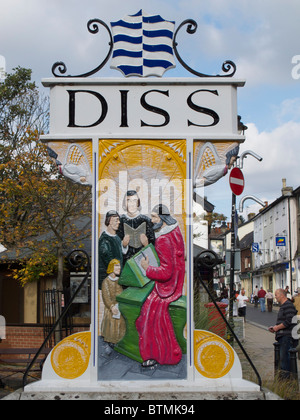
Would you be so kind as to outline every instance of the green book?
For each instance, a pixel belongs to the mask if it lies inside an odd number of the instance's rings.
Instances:
[[[120,285],[128,287],[135,287],[142,288],[151,281],[146,275],[146,273],[140,263],[142,259],[148,257],[150,266],[159,267],[160,263],[157,254],[153,245],[149,244],[148,246],[144,248],[135,255],[129,260],[126,263],[122,271],[119,281],[118,281]]]

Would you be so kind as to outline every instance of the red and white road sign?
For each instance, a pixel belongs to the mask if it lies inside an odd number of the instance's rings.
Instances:
[[[239,195],[243,193],[245,184],[244,176],[242,172],[239,168],[233,168],[231,171],[229,179],[230,187],[234,195]]]

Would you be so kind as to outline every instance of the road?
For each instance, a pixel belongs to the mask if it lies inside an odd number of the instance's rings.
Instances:
[[[276,324],[277,317],[278,313],[278,308],[274,308],[272,313],[266,312],[261,312],[260,307],[259,305],[256,309],[253,304],[247,304],[246,317],[246,321],[253,323],[260,326],[268,328],[270,326],[272,326]]]

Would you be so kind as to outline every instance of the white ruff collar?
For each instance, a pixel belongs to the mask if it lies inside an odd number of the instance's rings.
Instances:
[[[119,280],[119,277],[118,276],[114,278],[110,275],[108,276],[110,280],[115,282],[115,281]]]
[[[165,235],[173,231],[178,225],[177,221],[175,224],[170,225],[166,225],[162,228],[159,231],[155,232],[155,237],[156,239],[161,236],[164,235]]]

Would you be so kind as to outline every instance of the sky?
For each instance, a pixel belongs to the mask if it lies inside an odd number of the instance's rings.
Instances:
[[[176,28],[186,19],[194,19],[199,26],[195,35],[188,35],[183,28],[178,37],[179,46],[182,57],[193,68],[205,74],[219,74],[224,60],[232,60],[237,66],[236,78],[246,80],[246,86],[238,89],[238,113],[247,127],[245,143],[241,145],[240,151],[252,150],[263,158],[262,163],[251,157],[244,160],[245,189],[242,196],[237,198],[237,204],[243,195],[252,195],[270,203],[281,195],[282,179],[286,179],[287,185],[296,188],[300,185],[299,167],[300,147],[300,29],[300,0],[154,0],[150,2],[145,0],[85,0],[0,0],[0,55],[5,59],[7,72],[18,66],[33,69],[33,79],[41,88],[41,79],[52,77],[51,70],[53,64],[58,61],[66,62],[69,74],[80,74],[97,67],[108,52],[108,35],[104,29],[95,36],[88,32],[86,26],[89,19],[98,18],[108,24],[143,9],[146,13],[160,14],[164,19],[176,21]],[[210,202],[215,205],[215,211],[226,214],[229,222],[231,211],[231,193],[228,176],[205,189],[205,194]],[[192,77],[178,62],[176,68],[167,72],[165,77]],[[100,77],[122,77],[118,71],[110,69],[109,63],[95,76]],[[244,207],[244,218],[250,212],[258,210],[260,206],[247,200]],[[0,56],[0,67],[3,60]]]

